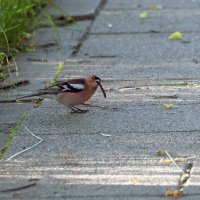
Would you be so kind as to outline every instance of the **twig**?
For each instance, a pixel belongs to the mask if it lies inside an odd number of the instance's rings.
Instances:
[[[180,190],[181,191],[183,192],[184,188],[186,185],[191,175],[191,172],[193,167],[193,163],[188,163],[187,167],[186,168],[184,173],[182,174],[180,184],[181,185]]]
[[[30,147],[27,148],[13,155],[6,160],[7,161],[11,160],[13,158],[29,150],[30,150],[40,144],[43,140],[43,139],[37,136],[30,131],[26,126],[22,125],[32,136],[40,140],[40,141]]]
[[[111,135],[109,134],[105,134],[101,133],[99,134],[105,137],[111,137]]]
[[[177,99],[178,97],[178,95],[176,94],[174,95],[148,95],[148,96],[153,98],[156,99],[169,99],[167,98],[172,99]]]
[[[30,83],[29,80],[21,80],[23,81],[18,81],[18,82],[7,85],[1,85],[0,88],[2,90],[10,89],[13,88],[26,85]]]
[[[36,185],[36,182],[33,183],[29,184],[28,184],[20,187],[8,189],[3,190],[0,192],[10,192],[20,190],[22,190]]]
[[[174,190],[176,191],[170,190],[166,190],[165,192],[165,196],[175,196],[173,197],[178,198],[182,196],[183,194],[184,188],[185,188],[188,181],[191,175],[191,172],[193,167],[193,163],[191,162],[189,162],[185,170],[184,171],[177,165],[175,161],[169,154],[165,149],[165,153],[170,159],[174,164],[182,173],[180,180],[180,185],[179,190]]]

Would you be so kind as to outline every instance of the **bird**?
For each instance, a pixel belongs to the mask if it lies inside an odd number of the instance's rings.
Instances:
[[[53,84],[46,88],[38,90],[38,92],[33,94],[22,96],[17,99],[18,100],[35,96],[41,96],[45,98],[51,98],[56,99],[59,103],[64,105],[70,108],[73,112],[80,113],[84,113],[88,111],[89,110],[83,110],[77,107],[77,105],[79,105],[83,104],[90,99],[97,89],[99,86],[103,94],[104,98],[106,98],[106,94],[104,89],[101,84],[101,79],[95,75],[90,75],[86,78],[83,78],[57,81]]]

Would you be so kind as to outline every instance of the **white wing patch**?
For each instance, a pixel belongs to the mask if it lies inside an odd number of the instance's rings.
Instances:
[[[66,85],[62,85],[62,90],[64,91],[65,90],[69,90],[69,87]]]
[[[83,90],[84,86],[83,84],[70,84],[66,82],[67,83],[65,83],[60,86],[58,87],[60,87],[62,92],[70,92],[74,93],[79,92]]]
[[[83,90],[84,89],[84,85],[82,84],[70,84],[71,86],[77,89],[79,89]]]

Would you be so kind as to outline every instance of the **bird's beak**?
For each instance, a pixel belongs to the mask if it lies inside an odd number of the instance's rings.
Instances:
[[[106,94],[105,91],[102,86],[100,80],[97,79],[96,82],[100,87],[104,96],[104,98],[106,98]]]

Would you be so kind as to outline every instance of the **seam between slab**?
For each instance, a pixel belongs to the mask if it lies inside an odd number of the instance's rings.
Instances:
[[[137,7],[127,8],[105,8],[104,11],[114,12],[119,11],[136,11],[140,12],[142,10],[150,11],[154,12],[159,11],[173,11],[173,12],[178,10],[179,11],[186,10],[191,11],[191,9],[195,10],[199,10],[199,6],[198,8],[195,6],[190,8],[185,7],[185,8],[172,7],[170,8],[166,7],[154,9],[146,7],[141,7],[135,8]]]
[[[71,55],[72,56],[73,56],[77,55],[85,40],[87,40],[87,39],[90,34],[91,29],[94,22],[97,16],[100,14],[101,10],[103,10],[103,9],[107,2],[107,0],[101,0],[100,4],[98,6],[95,11],[93,18],[93,20],[92,20],[90,25],[87,29],[85,33],[84,33],[82,37],[79,41],[77,45],[75,46],[73,51]]]
[[[96,32],[91,32],[90,35],[130,35],[145,34],[169,34],[173,32],[174,31],[160,31],[154,30],[150,30],[148,31],[143,31],[127,32],[98,32],[94,33]],[[199,33],[200,31],[182,31],[182,33]]]
[[[141,134],[151,134],[168,133],[172,134],[175,133],[199,133],[200,131],[200,129],[195,129],[197,130],[193,129],[195,130],[181,130],[173,131],[167,130],[161,131],[163,130],[155,131],[135,131],[125,132],[123,133],[130,134],[128,133]],[[65,132],[67,133],[59,133],[55,134],[49,133],[44,133],[40,135],[44,136],[47,135],[47,136],[51,135],[52,136],[59,135],[59,136],[63,135],[61,136],[79,135],[97,135],[101,136],[100,133],[96,133],[92,132],[87,133],[87,134],[83,132],[84,133],[69,132]],[[21,133],[20,136],[26,136],[28,137],[29,135]],[[109,132],[102,132],[105,133],[111,133]],[[117,135],[116,136],[117,138]]]

